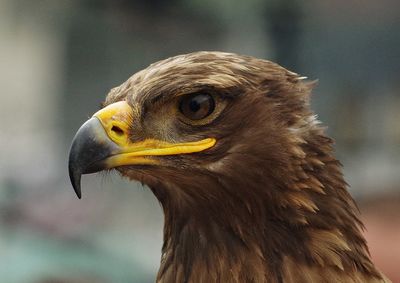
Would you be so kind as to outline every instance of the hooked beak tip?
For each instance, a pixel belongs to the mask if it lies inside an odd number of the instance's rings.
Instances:
[[[82,197],[80,184],[76,186],[74,186],[74,190],[78,198],[79,199],[83,198]]]
[[[91,118],[81,126],[81,127],[77,132],[74,138],[70,149],[68,167],[70,180],[74,190],[78,198],[81,199],[81,178],[82,174],[87,174],[100,171],[106,168],[103,160],[107,158],[117,146],[109,139],[100,121],[96,118]]]
[[[76,194],[79,199],[83,198],[82,197],[81,190],[81,173],[77,172],[75,172],[69,168],[69,174],[71,183]]]

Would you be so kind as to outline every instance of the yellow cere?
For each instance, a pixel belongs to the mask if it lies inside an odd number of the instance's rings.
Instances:
[[[105,130],[110,139],[117,144],[122,146],[129,143],[128,135],[130,124],[132,123],[131,118],[133,113],[132,109],[126,101],[121,101],[109,105],[95,113],[93,116],[99,119]]]

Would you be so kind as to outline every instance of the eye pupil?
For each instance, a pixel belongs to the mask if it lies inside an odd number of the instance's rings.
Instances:
[[[192,120],[199,120],[204,118],[211,114],[214,110],[215,106],[215,102],[212,96],[208,94],[202,93],[193,93],[195,94],[185,95],[180,101],[179,108],[181,113],[188,118]]]
[[[196,111],[200,110],[201,105],[195,100],[194,99],[190,101],[190,105],[189,106],[191,111],[194,112],[198,112]]]

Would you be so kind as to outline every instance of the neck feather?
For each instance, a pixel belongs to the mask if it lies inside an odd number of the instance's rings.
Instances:
[[[285,168],[280,174],[278,168],[271,175],[253,168],[271,168],[270,160],[259,160],[260,155],[246,156],[247,168],[241,167],[230,160],[231,168],[223,168],[226,174],[187,174],[187,179],[181,178],[179,188],[171,181],[151,188],[162,204],[165,215],[164,244],[161,266],[158,277],[158,282],[291,282],[290,278],[297,282],[316,280],[327,271],[332,281],[347,278],[349,283],[358,280],[368,282],[369,278],[380,279],[379,273],[371,263],[366,243],[361,233],[362,225],[358,217],[358,210],[353,200],[347,191],[339,163],[332,155],[332,142],[318,129],[313,134],[312,139],[305,140],[299,139],[292,144],[290,165],[282,164]],[[233,168],[240,168],[239,172],[233,172]]]

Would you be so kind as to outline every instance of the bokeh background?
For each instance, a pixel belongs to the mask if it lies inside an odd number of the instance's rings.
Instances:
[[[132,74],[153,62],[173,55],[201,50],[219,50],[251,55],[272,60],[311,79],[320,79],[313,95],[313,107],[328,128],[328,133],[335,138],[337,155],[344,165],[344,171],[352,193],[360,206],[372,255],[378,266],[395,282],[400,282],[400,18],[400,2],[396,0],[275,1],[249,0],[151,0],[143,1],[69,0],[0,0],[0,283],[46,283],[89,282],[111,283],[154,282],[159,263],[162,240],[162,212],[156,200],[146,188],[111,175],[85,176],[83,180],[83,200],[77,200],[68,180],[67,159],[70,142],[76,130],[99,106],[109,89],[120,84]]]

